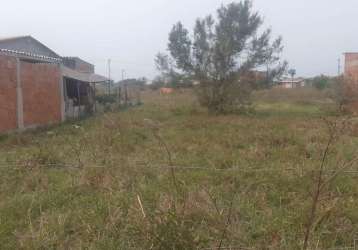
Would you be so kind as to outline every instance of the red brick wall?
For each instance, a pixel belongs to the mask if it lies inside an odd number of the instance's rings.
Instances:
[[[351,77],[355,79],[358,79],[358,53],[346,53],[345,56],[345,75],[349,77]]]
[[[35,126],[57,123],[61,121],[61,100],[59,83],[61,75],[59,66],[52,64],[34,64],[25,62],[21,62],[21,80],[23,97],[24,117],[24,124],[25,128]]]
[[[16,77],[16,58],[10,57],[0,55],[0,133],[11,130],[15,130],[17,127],[17,113],[16,102],[17,104],[16,86],[17,82]]]

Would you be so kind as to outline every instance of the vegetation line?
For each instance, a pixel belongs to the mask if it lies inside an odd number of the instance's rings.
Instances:
[[[289,171],[302,173],[302,169],[292,168],[282,168],[278,169],[268,168],[255,169],[249,168],[246,169],[242,168],[237,168],[236,166],[225,168],[226,169],[207,167],[197,167],[175,166],[151,166],[145,165],[145,168],[150,169],[165,169],[184,170],[193,171],[197,170],[200,171],[202,170],[218,172],[226,172],[231,171],[248,173],[265,172],[276,172]],[[74,165],[60,164],[36,164],[36,166],[41,167],[47,167],[57,169],[63,169],[82,170],[83,168],[94,169],[108,169],[111,167],[105,166],[91,166],[79,167]],[[343,170],[349,167],[353,167],[357,160],[356,158],[345,165],[342,170],[337,173],[337,170],[325,170],[326,173],[344,174],[357,174],[358,170]],[[10,168],[18,170],[26,170],[34,166],[25,164],[0,164],[0,168]],[[307,172],[313,173],[318,172],[319,174],[320,170],[318,169],[316,170],[307,170]]]

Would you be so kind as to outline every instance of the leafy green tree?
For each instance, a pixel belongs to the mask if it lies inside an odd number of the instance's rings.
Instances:
[[[312,86],[317,89],[322,90],[330,86],[331,84],[334,80],[329,78],[329,77],[322,75],[320,76],[314,77],[312,80]]]
[[[232,3],[218,9],[216,18],[210,15],[203,19],[197,19],[193,33],[194,38],[190,39],[189,31],[179,22],[174,25],[169,35],[168,49],[171,55],[158,54],[156,61],[158,68],[163,72],[176,72],[201,82],[197,91],[200,102],[212,113],[222,113],[234,111],[247,107],[250,103],[250,95],[257,85],[251,83],[253,72],[263,67],[268,70],[265,76],[268,84],[274,78],[280,75],[286,70],[287,62],[280,62],[280,54],[283,49],[281,36],[271,42],[271,30],[269,29],[259,32],[262,28],[263,18],[252,9],[252,4],[251,0],[247,0],[237,3]]]
[[[171,59],[168,55],[162,53],[158,53],[155,58],[155,63],[157,70],[158,70],[164,74],[169,74],[173,69],[173,63]]]
[[[161,76],[158,76],[164,80],[164,82],[163,86],[174,88],[184,88],[191,87],[192,85],[193,80],[189,76],[175,71],[174,63],[169,56],[161,53],[158,53],[155,58],[155,62],[157,69],[161,72]]]

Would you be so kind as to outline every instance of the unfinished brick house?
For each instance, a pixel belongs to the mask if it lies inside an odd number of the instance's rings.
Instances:
[[[354,114],[358,114],[358,53],[353,53],[349,52],[351,53],[345,53],[345,58],[344,79],[344,92],[343,92],[346,102],[346,103],[343,107],[345,110],[350,112]]]
[[[82,113],[90,113],[94,111],[94,84],[108,81],[108,79],[94,73],[94,65],[86,62],[76,57],[67,57],[63,58],[53,51],[35,39],[28,36],[0,40],[0,133],[59,123],[71,118],[79,117]]]
[[[345,53],[345,73],[344,71],[345,76],[353,78],[357,80],[358,80],[358,53]]]

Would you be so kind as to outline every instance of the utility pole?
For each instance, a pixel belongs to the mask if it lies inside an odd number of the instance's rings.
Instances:
[[[338,62],[338,76],[342,75],[341,74],[341,61],[339,57]]]
[[[108,59],[108,77],[109,81],[108,86],[108,92],[110,96],[111,94],[111,59]]]
[[[118,84],[117,89],[117,98],[118,104],[120,104],[121,94],[122,88],[121,86],[125,87],[124,80],[124,69],[122,69],[122,76],[121,83]],[[126,100],[125,101],[126,103]]]
[[[122,71],[122,81],[124,81],[125,70],[123,68]]]
[[[123,68],[122,70],[122,81],[124,88],[124,95],[125,103],[126,107],[128,103],[128,92],[127,83],[124,83],[125,70]]]

